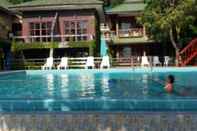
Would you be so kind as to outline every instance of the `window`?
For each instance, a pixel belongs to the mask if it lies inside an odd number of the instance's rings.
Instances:
[[[123,57],[127,58],[131,57],[131,48],[130,47],[127,47],[123,48],[123,52],[122,50],[123,54]]]
[[[121,25],[121,29],[124,30],[128,30],[131,26],[131,24],[130,23],[126,23],[122,22]]]
[[[66,36],[66,41],[80,41],[89,39],[87,37],[87,21],[83,20],[85,21],[66,21],[64,22],[65,26],[65,35],[69,36],[67,38]]]
[[[86,36],[87,32],[87,21],[78,21],[77,24],[77,36],[78,34],[77,40],[87,40],[87,34]]]
[[[40,22],[36,22],[34,23],[30,23],[30,35],[32,36],[32,40],[35,41],[42,41],[46,42],[52,40],[50,39],[51,29],[52,23],[50,22],[44,22],[38,23]]]

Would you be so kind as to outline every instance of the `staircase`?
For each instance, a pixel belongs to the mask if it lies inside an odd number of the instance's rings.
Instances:
[[[177,57],[178,57],[179,62],[179,66],[186,66],[192,62],[192,61],[196,59],[197,55],[197,38],[194,39],[181,51]],[[197,65],[197,63],[194,63],[197,61],[193,61],[195,62],[191,64],[196,65]]]

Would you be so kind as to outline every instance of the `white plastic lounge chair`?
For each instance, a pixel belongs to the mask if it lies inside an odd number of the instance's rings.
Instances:
[[[150,64],[148,60],[148,57],[146,56],[142,56],[141,65],[142,67],[146,66],[150,66]]]
[[[68,65],[68,58],[67,57],[63,57],[62,56],[61,61],[60,63],[57,67],[58,70],[63,69],[67,69]]]
[[[95,66],[94,61],[94,57],[93,56],[89,56],[88,58],[87,56],[86,66],[85,64],[85,69],[92,68],[96,67]]]
[[[50,58],[47,58],[46,62],[42,67],[41,66],[42,70],[46,70],[47,69],[51,70],[53,66],[53,57],[48,57]]]
[[[164,66],[169,66],[170,58],[169,56],[164,56]]]
[[[105,68],[110,68],[110,61],[109,56],[103,56],[102,61],[100,67],[101,69],[107,67]]]
[[[158,56],[153,56],[153,66],[157,66],[157,65],[161,66],[161,63]]]

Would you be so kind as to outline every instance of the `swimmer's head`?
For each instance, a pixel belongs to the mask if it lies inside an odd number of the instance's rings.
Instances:
[[[174,76],[173,75],[169,75],[167,78],[167,82],[172,83],[173,84],[175,80]]]

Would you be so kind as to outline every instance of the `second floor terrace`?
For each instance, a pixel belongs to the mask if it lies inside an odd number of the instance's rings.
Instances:
[[[142,38],[147,39],[147,35],[145,27],[142,25],[138,24],[135,16],[117,16],[113,15],[115,16],[109,16],[107,19],[106,23],[101,25],[101,30],[103,33],[106,39],[106,40],[110,41],[111,40],[115,40],[122,39],[120,40],[127,39],[138,39]]]
[[[101,30],[105,36],[105,38],[109,41],[113,40],[113,41],[136,40],[141,40],[139,39],[147,40],[147,35],[145,27],[146,26],[141,25],[137,19],[141,16],[143,11],[145,7],[145,5],[144,1],[140,0],[125,0],[123,3],[117,6],[113,7],[106,8],[105,13],[106,13],[105,17],[106,19],[105,23],[101,25]]]

